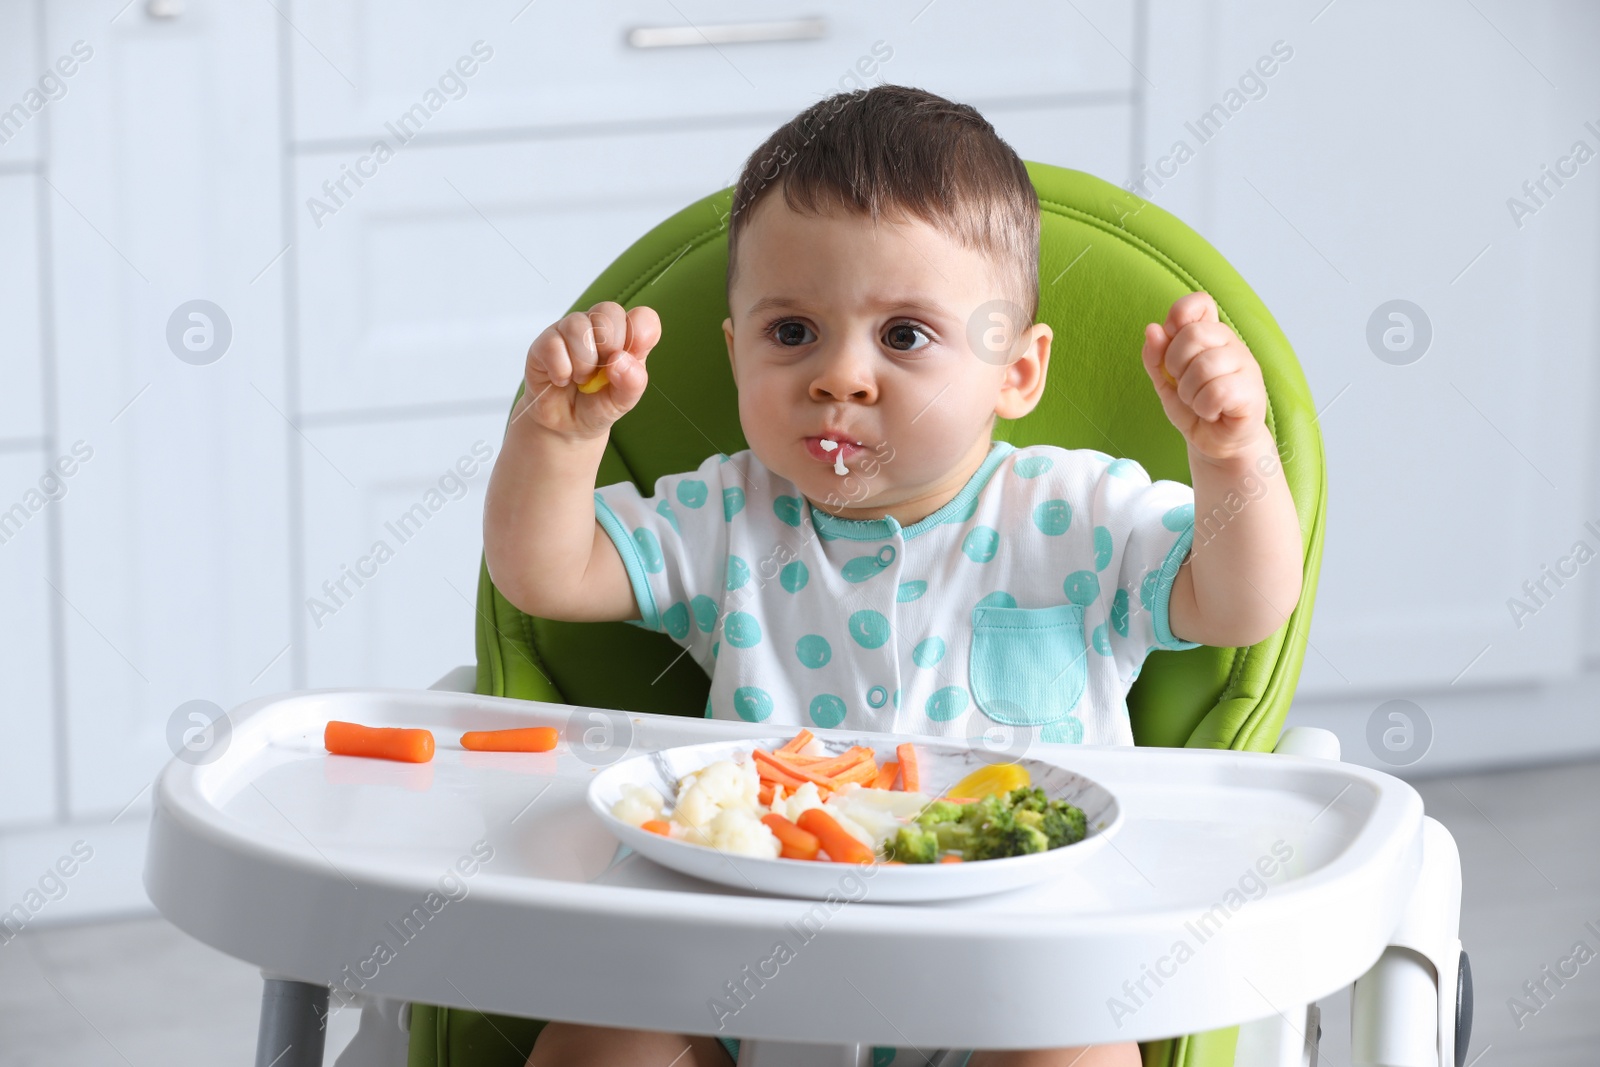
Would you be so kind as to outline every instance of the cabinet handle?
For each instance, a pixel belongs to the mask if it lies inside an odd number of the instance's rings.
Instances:
[[[636,27],[629,30],[625,39],[630,47],[643,49],[821,39],[828,34],[827,18],[817,17],[786,20],[714,24],[699,26],[668,26]]]

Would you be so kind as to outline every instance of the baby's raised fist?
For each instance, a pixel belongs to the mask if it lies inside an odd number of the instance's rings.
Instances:
[[[535,423],[564,436],[590,438],[607,433],[611,425],[637,403],[648,381],[644,361],[661,336],[660,317],[646,305],[627,310],[614,301],[601,301],[586,312],[573,312],[544,330],[529,348],[525,372],[526,386],[522,408],[514,418],[527,414]]]

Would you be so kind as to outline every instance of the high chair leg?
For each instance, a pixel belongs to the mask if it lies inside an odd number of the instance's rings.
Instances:
[[[323,1022],[329,999],[329,987],[291,980],[265,977],[255,1062],[256,1067],[322,1067],[325,1033]]]

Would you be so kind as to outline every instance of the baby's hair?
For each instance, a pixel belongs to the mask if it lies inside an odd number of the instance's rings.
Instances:
[[[753,208],[777,185],[791,211],[814,215],[840,209],[876,220],[916,218],[1004,265],[997,273],[1012,280],[1008,287],[1032,323],[1037,313],[1040,216],[1037,195],[1022,160],[976,109],[916,88],[885,84],[866,90],[839,93],[818,102],[778,129],[747,159],[735,188],[728,228],[728,290],[735,279],[738,237]]]

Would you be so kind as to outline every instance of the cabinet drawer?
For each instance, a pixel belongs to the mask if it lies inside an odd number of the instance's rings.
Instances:
[[[295,4],[292,16],[299,33],[291,35],[295,137],[299,142],[380,137],[403,116],[424,135],[605,121],[693,119],[698,116],[759,114],[771,124],[834,92],[882,81],[922,86],[957,99],[1077,92],[1124,92],[1139,78],[1132,68],[1132,0],[1092,0],[1073,6],[997,0],[981,5],[905,0],[867,5],[833,1],[755,5],[724,0],[687,0],[676,5],[640,0],[607,4],[535,3],[518,13],[518,5],[441,5],[401,0],[391,5]]]
[[[335,213],[312,219],[305,202],[355,156],[318,154],[297,161],[297,191],[302,409],[311,413],[425,402],[488,399],[510,401],[533,337],[559,317],[605,266],[648,229],[691,202],[731,182],[765,129],[749,126],[727,130],[559,139],[531,143],[407,149],[379,168]]]

